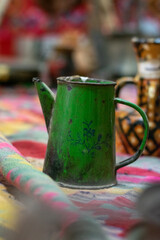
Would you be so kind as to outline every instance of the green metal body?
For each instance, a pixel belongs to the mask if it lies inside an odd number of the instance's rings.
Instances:
[[[79,77],[60,77],[58,81],[57,97],[53,108],[53,98],[52,94],[48,88],[44,83],[36,81],[36,85],[38,90],[43,111],[45,115],[46,124],[49,132],[49,137],[45,161],[43,170],[46,173],[63,186],[74,188],[84,188],[92,189],[108,187],[116,184],[116,169],[128,164],[136,160],[142,152],[147,138],[148,127],[146,115],[143,112],[139,107],[122,99],[114,99],[114,89],[115,83],[110,81],[92,79],[88,79],[85,81]],[[146,133],[142,144],[139,151],[132,157],[117,165],[115,162],[115,102],[122,103],[137,108],[145,121],[146,127]],[[47,108],[52,106],[52,111]],[[50,122],[48,125],[48,120],[50,117]]]

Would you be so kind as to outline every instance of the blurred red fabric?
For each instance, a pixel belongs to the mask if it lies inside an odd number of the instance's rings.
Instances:
[[[33,0],[14,0],[10,2],[10,3],[3,17],[0,28],[0,55],[12,56],[15,55],[15,50],[14,48],[16,39],[20,36],[24,36],[40,37],[46,34],[60,34],[65,32],[74,30],[82,32],[86,32],[87,30],[86,22],[87,12],[87,4],[82,4],[68,12],[58,17],[50,16],[38,6],[36,4]]]

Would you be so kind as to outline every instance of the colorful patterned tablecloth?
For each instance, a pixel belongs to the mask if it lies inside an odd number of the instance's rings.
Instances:
[[[96,221],[100,223],[106,234],[112,240],[124,239],[129,229],[137,223],[141,219],[135,207],[136,200],[139,195],[149,184],[160,181],[160,159],[152,157],[142,157],[134,163],[128,166],[118,170],[117,178],[118,184],[111,188],[96,191],[86,190],[80,190],[62,189],[69,199],[72,202],[82,211],[83,211],[92,217]],[[45,155],[47,140],[48,137],[40,105],[36,92],[34,88],[27,88],[18,87],[14,88],[0,88],[0,133],[4,135],[12,144],[33,166],[39,170],[42,170],[43,163]],[[22,207],[21,203],[9,189],[11,188],[9,184],[3,178],[1,174],[0,176],[0,239],[4,239],[2,233],[4,228],[13,231],[15,227],[15,221],[16,211]],[[0,141],[0,156],[2,153],[2,144]]]

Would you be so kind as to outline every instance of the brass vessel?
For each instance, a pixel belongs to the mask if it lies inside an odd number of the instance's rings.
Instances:
[[[149,135],[147,143],[143,154],[146,155],[160,156],[160,38],[149,39],[145,39],[133,38],[132,43],[136,54],[137,60],[137,67],[138,71],[135,78],[127,77],[122,78],[117,81],[117,96],[119,95],[120,91],[125,85],[130,83],[136,85],[138,93],[137,100],[137,104],[144,110],[148,117],[149,121]],[[144,126],[143,126],[141,117],[134,111],[127,111],[117,110],[116,115],[116,127],[118,140],[117,143],[117,148],[119,148],[119,140],[122,144],[124,153],[133,154],[136,150],[140,143],[143,137]]]

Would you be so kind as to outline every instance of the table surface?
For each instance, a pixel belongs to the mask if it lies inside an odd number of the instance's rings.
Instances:
[[[160,159],[153,157],[141,157],[134,163],[126,167],[119,169],[117,173],[117,185],[111,188],[94,191],[88,190],[80,190],[62,189],[71,201],[81,210],[88,214],[93,218],[100,223],[106,234],[112,240],[124,239],[128,230],[140,220],[140,216],[136,210],[136,202],[139,195],[149,184],[160,181]],[[14,88],[0,88],[0,132],[5,135],[8,140],[16,147],[29,162],[38,169],[42,171],[48,137],[42,113],[37,94],[34,88],[29,88],[18,87]],[[14,225],[16,213],[18,209],[22,208],[22,204],[13,193],[10,186],[5,182],[4,183],[1,175],[0,188],[0,239],[3,239],[2,229],[14,230]],[[119,160],[125,157],[119,156]]]

